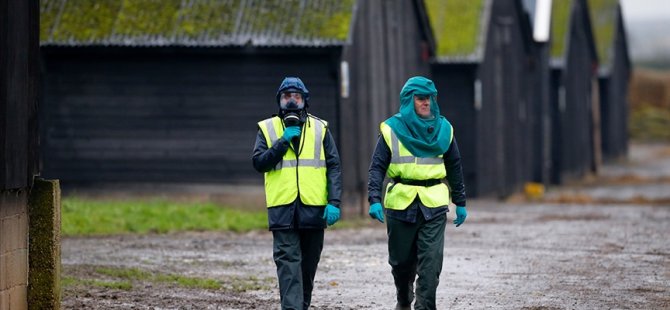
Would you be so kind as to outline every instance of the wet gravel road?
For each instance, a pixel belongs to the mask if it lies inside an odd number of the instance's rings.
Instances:
[[[467,222],[459,228],[449,225],[446,231],[445,257],[437,301],[440,309],[670,309],[670,205],[662,203],[606,203],[519,203],[482,200],[469,200]],[[100,277],[94,270],[100,267],[137,268],[159,274],[172,274],[213,279],[230,284],[218,289],[192,288],[148,281],[137,281],[129,290],[92,286],[64,289],[63,306],[72,309],[278,309],[278,294],[271,251],[271,233],[264,231],[243,234],[208,232],[164,235],[118,236],[99,238],[64,238],[62,246],[63,275],[78,278]],[[394,305],[394,288],[387,260],[385,226],[372,223],[357,229],[328,230],[313,296],[313,309],[392,309]],[[631,151],[631,161],[603,167],[603,176],[624,171],[627,175],[651,171],[656,176],[670,176],[670,154],[667,147],[636,146]],[[659,195],[670,193],[670,183],[660,178],[648,178],[636,185]],[[599,195],[619,193],[621,184],[595,183]],[[558,189],[547,196],[556,195],[565,189]]]

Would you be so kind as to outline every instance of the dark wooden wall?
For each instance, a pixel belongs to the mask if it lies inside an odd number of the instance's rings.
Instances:
[[[525,181],[528,181],[531,169],[530,163],[531,141],[529,121],[530,115],[528,97],[529,72],[528,61],[529,54],[526,48],[522,30],[522,18],[518,13],[513,0],[493,1],[492,12],[484,61],[479,72],[479,77],[482,82],[483,102],[478,125],[481,129],[477,138],[478,147],[477,162],[482,165],[478,185],[480,194],[505,197],[520,189]]]
[[[215,50],[130,48],[120,49],[51,48],[44,50],[45,104],[42,114],[44,125],[42,136],[44,147],[44,176],[61,179],[64,185],[103,182],[211,182],[231,184],[262,184],[262,175],[253,170],[251,156],[257,129],[256,123],[279,111],[275,99],[276,91],[284,76],[300,76],[311,92],[310,112],[329,121],[334,137],[339,138],[337,68],[338,51],[324,48],[297,52],[289,49],[233,50]]]
[[[628,112],[629,108],[628,99],[628,92],[630,73],[630,61],[628,57],[626,36],[621,15],[619,15],[616,31],[617,30],[613,47],[614,59],[611,64],[610,71],[604,76],[600,76],[600,84],[602,139],[602,149],[604,160],[612,160],[626,156],[628,149]]]
[[[575,0],[570,27],[569,42],[565,43],[567,47],[565,62],[561,72],[553,82],[556,106],[553,118],[556,124],[554,135],[553,159],[555,166],[554,182],[561,183],[567,179],[579,178],[592,171],[595,165],[594,132],[592,101],[592,79],[594,75],[595,62],[589,30],[588,18],[583,18],[586,9],[583,2]],[[560,89],[564,89],[564,102],[559,101]]]
[[[564,71],[562,68],[551,68],[550,82],[551,80],[550,95],[551,131],[551,158],[550,181],[554,184],[560,184],[562,179],[562,174],[564,162],[561,158],[563,135],[562,125],[564,121],[565,99],[565,88],[562,83],[563,79]]]
[[[422,30],[417,15],[416,1],[396,0],[368,0],[359,1],[354,25],[352,45],[345,47],[342,60],[347,62],[349,67],[350,97],[342,99],[341,112],[342,139],[343,147],[341,151],[342,163],[345,167],[355,169],[344,174],[345,203],[355,206],[367,206],[367,174],[371,156],[375,146],[379,130],[379,124],[387,118],[398,112],[400,90],[408,78],[418,75],[429,76],[429,48],[426,35]],[[359,208],[354,212],[363,212],[364,208]]]
[[[33,176],[38,173],[37,150],[37,111],[39,32],[39,6],[38,1],[4,1],[0,2],[0,164],[0,190],[31,187]]]
[[[551,123],[550,98],[551,72],[549,66],[549,44],[545,43],[535,43],[532,47],[532,66],[529,86],[531,118],[530,119],[530,129],[532,137],[532,174],[531,181],[548,185],[551,177]]]
[[[530,55],[525,44],[522,29],[522,18],[513,0],[494,1],[486,34],[487,38],[482,62],[470,64],[436,64],[431,68],[438,90],[438,101],[444,114],[454,126],[461,154],[468,196],[493,196],[504,197],[519,189],[525,181],[530,179],[532,170],[529,164],[531,157],[532,147],[529,118],[531,118],[529,84],[531,78],[528,60]],[[476,108],[475,99],[477,79],[481,84],[481,106]]]
[[[475,80],[478,64],[454,64],[450,65],[434,64],[432,68],[433,80],[438,91],[438,102],[441,114],[447,118],[454,128],[454,136],[458,144],[461,155],[464,180],[468,197],[478,195],[477,181],[479,164],[476,159],[477,149],[477,143],[479,127],[474,125],[477,123],[478,112],[475,106]]]

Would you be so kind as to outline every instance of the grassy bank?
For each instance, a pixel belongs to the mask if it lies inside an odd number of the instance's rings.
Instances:
[[[670,71],[652,70],[635,68],[630,85],[630,113],[629,117],[630,131],[630,135],[633,140],[643,141],[647,142],[670,141]]]
[[[274,278],[259,278],[252,276],[245,277],[231,276],[220,276],[215,278],[190,277],[177,274],[163,273],[135,268],[111,267],[100,267],[80,266],[76,268],[70,266],[64,270],[64,274],[61,280],[63,289],[68,292],[86,291],[93,287],[128,291],[144,287],[149,283],[162,286],[173,287],[179,287],[189,289],[222,290],[239,293],[251,290],[267,290],[271,289]]]
[[[211,203],[203,203],[173,202],[161,199],[129,200],[107,200],[73,197],[65,197],[62,201],[62,235],[67,236],[80,236],[122,234],[165,233],[181,231],[193,231],[222,230],[240,232],[258,229],[267,229],[267,213],[263,211],[246,212]]]
[[[670,108],[666,108],[649,105],[641,105],[639,106],[634,106],[630,113],[630,135],[633,140],[650,142],[657,141],[670,141]]]

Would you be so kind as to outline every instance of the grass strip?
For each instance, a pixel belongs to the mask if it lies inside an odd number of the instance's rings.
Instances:
[[[183,202],[173,202],[162,199],[109,200],[73,197],[65,197],[62,201],[62,232],[64,236],[81,236],[127,234],[167,233],[183,231],[227,231],[242,232],[267,228],[267,212],[263,211],[248,212],[225,207],[213,203]]]

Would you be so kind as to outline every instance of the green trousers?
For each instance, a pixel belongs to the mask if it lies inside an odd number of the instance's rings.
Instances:
[[[317,229],[313,230],[301,230],[292,229],[288,230],[277,230],[273,231],[273,256],[276,266],[280,292],[281,306],[281,310],[299,310],[308,309],[310,305],[314,279],[323,246],[324,234],[324,230]]]
[[[414,298],[414,284],[417,274],[416,289],[416,302],[414,306],[415,310],[424,309],[436,309],[436,292],[442,267],[443,259],[444,237],[446,222],[446,214],[438,216],[427,222],[419,211],[416,223],[410,223],[387,217],[387,225],[389,260],[391,266],[397,293],[397,304],[404,307],[410,306]]]

